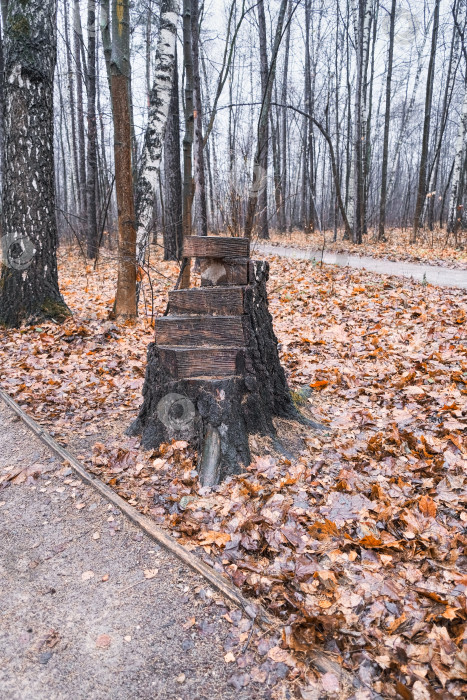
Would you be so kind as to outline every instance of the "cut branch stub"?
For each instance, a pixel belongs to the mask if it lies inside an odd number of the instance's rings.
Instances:
[[[184,257],[201,257],[205,287],[169,292],[169,315],[155,320],[156,342],[149,346],[147,371],[143,392],[144,401],[138,418],[130,428],[132,434],[142,434],[142,445],[147,448],[157,448],[160,443],[173,439],[190,439],[198,450],[200,478],[203,485],[210,486],[229,475],[241,472],[251,460],[248,442],[249,433],[275,436],[273,421],[274,416],[300,418],[290,396],[285,374],[279,360],[277,341],[268,309],[266,285],[269,271],[268,263],[249,260],[249,241],[245,239],[205,237],[190,237],[185,241]],[[217,277],[205,273],[217,265],[224,273]],[[186,418],[177,414],[186,410]],[[171,418],[171,401],[175,410]]]

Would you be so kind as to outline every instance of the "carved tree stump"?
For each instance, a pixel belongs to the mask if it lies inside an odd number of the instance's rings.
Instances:
[[[268,263],[250,260],[248,239],[212,237],[190,237],[185,241],[184,256],[201,258],[201,287],[169,292],[169,315],[155,320],[156,342],[149,345],[147,370],[143,392],[144,401],[138,417],[130,428],[130,434],[141,434],[143,447],[155,448],[161,443],[174,438],[191,440],[198,450],[200,478],[204,485],[213,485],[230,474],[239,473],[251,462],[248,440],[248,434],[276,435],[272,419],[276,416],[301,419],[291,399],[284,371],[279,360],[277,342],[268,308],[266,285],[269,272]]]

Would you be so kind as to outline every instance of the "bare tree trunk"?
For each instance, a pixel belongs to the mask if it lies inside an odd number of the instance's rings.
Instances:
[[[440,123],[437,136],[435,152],[428,179],[428,187],[421,218],[422,222],[427,221],[429,229],[432,231],[434,222],[434,207],[436,199],[436,191],[442,144],[448,119],[450,106],[457,72],[457,51],[458,45],[456,28],[454,24],[450,52],[441,113]]]
[[[460,185],[462,173],[463,154],[467,153],[467,81],[466,81],[464,97],[455,147],[455,154],[451,192],[448,212],[447,227],[448,232],[456,234],[461,222],[461,216],[457,216],[461,189]]]
[[[264,151],[267,150],[267,139],[269,115],[273,83],[275,79],[275,75],[277,55],[281,41],[284,21],[288,0],[281,0],[275,35],[271,60],[266,87],[263,96],[258,126],[257,146],[254,159],[253,174],[253,186],[249,195],[245,228],[245,236],[251,238],[256,210],[258,201],[258,187],[260,192],[264,185],[261,177],[266,174],[264,170],[265,156]],[[259,10],[262,0],[258,5]],[[261,232],[265,233],[263,227]],[[260,178],[260,181],[254,181]],[[259,204],[261,205],[262,199]]]
[[[181,260],[182,254],[183,231],[182,226],[182,182],[180,158],[180,113],[179,96],[177,51],[175,45],[175,62],[169,111],[165,136],[164,151],[165,206],[164,251],[164,260]]]
[[[0,23],[0,188],[3,188],[3,173],[4,151],[4,117],[3,119],[4,111],[5,94],[4,83],[4,40],[2,30],[2,24],[5,25],[6,21],[6,17],[2,15],[2,19]],[[2,234],[1,225],[0,225],[0,238]]]
[[[192,0],[183,0],[183,34],[185,81],[185,131],[183,143],[183,238],[191,236],[192,226],[192,208],[193,196],[192,155],[194,135],[193,57],[192,52]],[[188,261],[184,261],[184,267],[180,283],[180,289],[188,288],[190,284],[190,265]]]
[[[77,108],[78,143],[79,163],[79,181],[80,219],[81,224],[80,228],[85,230],[87,218],[86,209],[86,195],[87,191],[86,184],[86,153],[85,144],[83,83],[84,79],[82,68],[81,53],[82,30],[79,0],[74,0],[74,26],[73,30],[74,42],[74,58],[76,66]]]
[[[96,110],[96,13],[95,0],[88,0],[87,30],[88,34],[88,77],[87,84],[88,88],[87,119],[88,130],[87,137],[87,257],[94,260],[97,256],[98,244],[97,215],[97,133]]]
[[[366,204],[365,199],[366,115],[366,87],[365,82],[369,52],[369,42],[372,13],[371,6],[371,0],[353,0],[354,6],[354,19],[356,55],[357,63],[355,97],[354,132],[354,156],[353,160],[354,176],[354,213],[353,242],[361,245],[365,226],[365,216]]]
[[[161,20],[160,31],[156,53],[154,78],[150,98],[150,105],[145,140],[142,157],[141,172],[138,182],[137,195],[138,228],[137,237],[137,247],[138,263],[142,265],[152,229],[154,205],[158,184],[164,138],[172,92],[175,62],[177,21],[179,13],[179,0],[163,0],[161,7]]]
[[[78,207],[79,211],[81,206],[80,198],[81,192],[79,182],[78,159],[76,127],[76,116],[73,71],[72,55],[69,32],[69,11],[68,2],[64,2],[64,17],[65,45],[67,65],[68,79],[67,83],[68,89],[68,94],[71,129],[71,144],[72,164]]]
[[[418,186],[413,227],[410,240],[412,244],[416,242],[419,228],[422,210],[426,194],[426,180],[427,162],[430,130],[431,114],[436,51],[439,23],[439,12],[440,0],[435,0],[435,8],[433,24],[431,47],[425,98],[425,108],[423,129],[422,146],[420,160]]]
[[[112,43],[110,27],[110,0],[101,0],[100,26],[101,30],[101,34],[104,56],[109,87],[109,91],[111,87],[111,74],[110,69],[111,63]]]
[[[268,212],[268,172],[269,138],[269,113],[258,138],[261,138],[259,166],[260,172],[257,176],[261,181],[258,197],[259,237],[263,239],[269,239]],[[258,7],[259,40],[260,50],[260,65],[261,87],[263,99],[266,94],[268,87],[269,72],[267,50],[266,25],[264,6],[264,0],[258,0]]]
[[[194,130],[195,175],[196,218],[197,224],[197,230],[200,235],[207,236],[208,232],[206,185],[204,150],[203,125],[203,106],[201,90],[200,68],[199,63],[199,21],[199,0],[192,0],[192,38],[193,72],[194,104],[195,109]]]
[[[381,191],[378,236],[379,240],[384,240],[385,236],[386,204],[387,200],[387,185],[388,163],[391,98],[391,87],[393,64],[394,43],[396,4],[396,0],[392,0],[390,15],[389,45],[386,83],[386,99],[382,164]]]
[[[5,29],[4,135],[2,253],[3,262],[0,283],[0,324],[17,328],[22,322],[33,323],[45,318],[61,321],[70,314],[59,291],[56,256],[57,230],[55,206],[53,108],[53,83],[56,58],[56,0],[9,0]],[[32,127],[25,131],[25,123]]]
[[[407,134],[407,129],[416,105],[416,98],[423,68],[423,64],[424,50],[428,36],[428,29],[431,22],[431,18],[424,34],[422,43],[418,50],[417,63],[417,68],[415,74],[411,97],[407,109],[404,114],[401,124],[398,130],[398,134],[394,153],[391,159],[392,163],[388,185],[388,199],[392,196],[394,186],[397,167],[399,161],[401,149]]]
[[[118,278],[114,312],[118,318],[133,318],[137,315],[136,300],[136,228],[133,185],[132,161],[131,122],[129,87],[130,67],[130,54],[129,0],[112,0],[112,48],[110,68],[111,84],[111,96],[113,112],[115,176],[118,216]]]
[[[287,184],[287,161],[288,141],[287,136],[288,128],[286,102],[287,104],[288,86],[288,72],[290,48],[290,32],[292,5],[293,4],[289,3],[288,16],[288,24],[286,34],[286,39],[284,59],[284,66],[282,80],[281,101],[284,106],[281,111],[281,134],[282,144],[281,148],[280,193],[280,201],[279,228],[282,234],[286,231],[287,224],[286,209],[286,200],[288,195]]]

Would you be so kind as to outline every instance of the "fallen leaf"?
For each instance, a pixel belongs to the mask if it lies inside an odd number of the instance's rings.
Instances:
[[[155,568],[153,569],[148,569],[144,570],[144,578],[147,579],[151,579],[155,577],[158,573],[159,569]]]
[[[110,636],[106,634],[100,634],[96,640],[96,647],[104,649],[110,647],[112,641]]]
[[[430,498],[426,496],[421,496],[418,504],[420,512],[425,516],[436,517],[437,509],[436,503]]]

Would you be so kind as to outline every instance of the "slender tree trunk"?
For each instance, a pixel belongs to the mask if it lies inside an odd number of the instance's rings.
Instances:
[[[280,168],[280,149],[278,135],[278,128],[274,122],[273,112],[270,110],[270,117],[271,137],[273,161],[273,170],[274,192],[276,215],[276,226],[279,220],[281,204]]]
[[[444,92],[440,123],[437,136],[435,152],[428,179],[428,195],[425,199],[424,206],[422,213],[422,222],[427,220],[428,226],[431,231],[433,230],[434,220],[434,209],[436,198],[436,192],[442,144],[449,113],[450,106],[457,72],[457,44],[458,46],[456,26],[454,26],[453,31]]]
[[[67,63],[68,81],[67,80],[69,106],[71,129],[71,142],[72,164],[78,207],[79,211],[81,206],[80,197],[81,193],[79,181],[77,141],[76,128],[76,113],[74,88],[72,55],[69,32],[69,10],[68,1],[64,2],[64,20],[65,42],[66,59]]]
[[[193,192],[192,157],[194,134],[194,110],[193,77],[192,34],[192,0],[183,0],[183,36],[185,80],[185,102],[184,106],[185,130],[183,145],[183,238],[190,237],[192,230],[192,212]],[[190,263],[185,261],[184,267],[180,284],[180,288],[188,288],[190,284]]]
[[[163,0],[161,7],[161,20],[160,31],[156,53],[154,78],[150,98],[150,105],[145,140],[142,157],[141,172],[138,182],[137,195],[138,229],[137,237],[138,259],[139,265],[143,263],[146,249],[151,236],[153,221],[154,202],[158,188],[158,178],[160,170],[163,144],[172,93],[172,84],[174,79],[177,21],[179,13],[179,0]]]
[[[118,214],[118,277],[114,313],[118,318],[133,318],[137,315],[136,300],[136,229],[133,184],[130,97],[129,93],[130,55],[129,0],[112,0],[112,48],[110,68],[111,84],[111,94],[114,129],[114,146],[115,178]]]
[[[177,55],[177,50],[175,45],[175,62],[171,95],[164,147],[165,213],[164,244],[164,260],[181,260],[183,232],[182,225],[182,180],[180,158],[180,112]]]
[[[354,0],[354,16],[356,59],[357,66],[356,75],[354,124],[354,192],[355,196],[354,205],[354,216],[353,243],[361,244],[365,227],[365,212],[366,208],[365,195],[366,121],[366,79],[369,51],[369,43],[372,13],[371,6],[371,0]]]
[[[84,116],[84,103],[83,86],[84,78],[82,69],[81,52],[82,30],[79,0],[74,0],[74,26],[73,30],[74,42],[74,59],[76,67],[77,107],[78,144],[79,162],[79,188],[80,214],[81,229],[85,231],[87,222],[86,205],[87,200],[86,197],[87,190],[86,181],[86,160],[85,139]]]
[[[288,21],[284,57],[284,64],[282,80],[281,96],[281,100],[283,107],[281,111],[281,138],[282,142],[281,149],[280,194],[280,205],[279,226],[281,233],[285,232],[287,227],[286,204],[288,194],[287,183],[287,159],[288,143],[287,134],[288,130],[287,111],[286,107],[288,92],[288,74],[290,47],[290,33],[292,5],[290,1],[288,12]]]
[[[95,0],[88,0],[87,32],[88,36],[88,59],[87,63],[88,73],[87,88],[88,86],[87,119],[88,130],[87,135],[87,257],[94,260],[97,256],[98,242],[97,217],[97,136],[96,105],[96,11]]]
[[[396,5],[396,0],[392,0],[390,15],[389,45],[386,82],[386,97],[385,116],[383,145],[382,168],[380,208],[378,235],[379,240],[384,240],[385,236],[386,205],[387,199],[387,184],[390,122],[391,98],[391,87],[393,63]]]
[[[4,122],[3,118],[4,108],[4,99],[5,95],[4,88],[4,43],[2,29],[2,23],[5,24],[5,19],[4,17],[0,23],[0,187],[2,187],[3,179],[4,142]],[[0,228],[0,238],[2,234],[1,227]]]
[[[0,282],[0,324],[16,327],[23,322],[33,323],[45,318],[61,321],[70,314],[59,292],[56,257],[57,231],[55,206],[53,110],[53,84],[56,55],[56,4],[54,0],[9,0],[5,29],[4,137],[2,270]],[[25,131],[25,123],[30,127]]]
[[[453,171],[452,183],[448,213],[447,226],[448,233],[454,232],[456,234],[461,222],[461,216],[458,211],[461,189],[460,185],[462,173],[463,156],[467,151],[467,82],[466,80],[463,104],[455,146],[455,155]]]
[[[199,24],[199,0],[192,0],[192,37],[193,71],[194,104],[195,112],[194,127],[195,183],[196,210],[197,230],[200,235],[206,236],[208,232],[207,205],[204,149],[203,126],[203,106],[200,75],[199,54],[200,47],[199,34],[200,29]]]
[[[111,89],[111,71],[110,69],[111,65],[112,43],[111,34],[110,11],[110,0],[101,0],[100,24],[103,49],[107,75],[109,90]]]
[[[435,10],[434,14],[431,47],[425,98],[425,107],[423,129],[422,144],[420,160],[418,186],[413,227],[410,242],[414,244],[417,238],[423,206],[426,194],[426,176],[430,129],[432,101],[436,51],[439,23],[439,12],[440,0],[435,0]]]
[[[268,171],[264,171],[265,155],[264,151],[267,151],[267,141],[269,114],[273,83],[274,85],[277,56],[282,37],[283,27],[288,0],[281,0],[274,41],[267,83],[263,96],[259,119],[258,128],[257,145],[254,159],[253,176],[253,186],[248,199],[247,212],[245,227],[245,236],[251,238],[256,210],[258,201],[258,187],[261,192],[264,186],[263,179]],[[262,3],[258,3],[258,10],[261,4]],[[264,230],[261,226],[262,233],[264,234]],[[259,202],[260,207],[263,200]]]
[[[416,98],[420,82],[423,66],[424,50],[428,36],[428,30],[431,20],[424,34],[422,43],[417,52],[417,67],[415,74],[411,97],[407,108],[404,112],[400,126],[397,131],[397,138],[394,153],[391,159],[392,164],[388,184],[388,199],[390,199],[393,192],[398,164],[400,159],[400,154],[402,146],[406,139],[408,126],[410,124],[411,118],[416,106]]]
[[[268,167],[269,145],[269,113],[259,136],[261,138],[259,166],[260,170],[256,178],[260,180],[258,199],[259,237],[263,239],[269,239],[268,212]],[[259,33],[261,89],[263,98],[266,94],[268,87],[269,72],[267,50],[266,23],[264,5],[264,0],[259,0],[257,9],[258,13]]]

